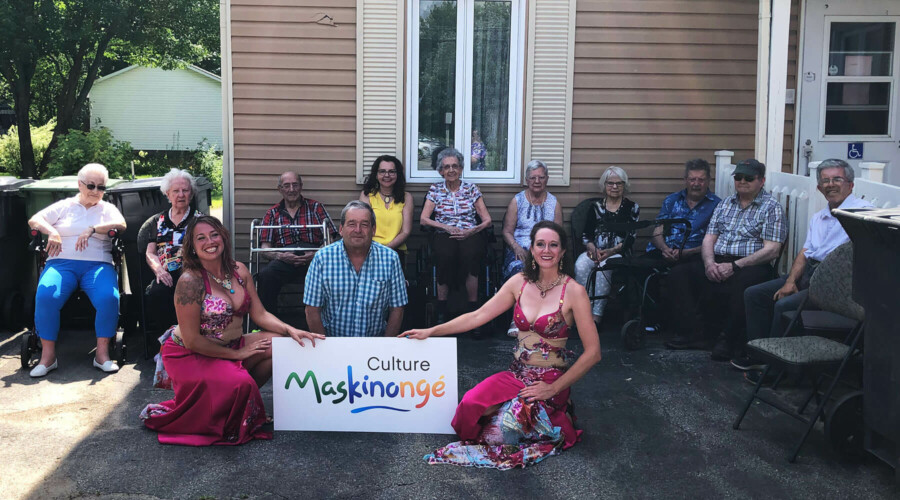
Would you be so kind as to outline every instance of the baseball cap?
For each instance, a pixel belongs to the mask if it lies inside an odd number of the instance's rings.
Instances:
[[[740,161],[736,166],[733,174],[738,174],[751,175],[763,177],[765,176],[765,165],[753,158]]]

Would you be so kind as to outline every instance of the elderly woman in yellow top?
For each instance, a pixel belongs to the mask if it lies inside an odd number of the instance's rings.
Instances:
[[[372,206],[376,219],[375,233],[373,240],[394,250],[399,254],[401,262],[403,264],[407,247],[406,242],[412,230],[413,202],[411,194],[405,191],[405,174],[403,166],[399,159],[390,155],[382,155],[373,162],[370,173],[358,199]]]
[[[118,368],[109,357],[109,341],[115,334],[118,321],[119,295],[117,274],[112,264],[111,243],[107,233],[111,230],[125,230],[125,220],[115,206],[102,200],[108,179],[108,170],[101,164],[87,164],[78,173],[78,195],[61,200],[41,210],[29,220],[30,227],[48,235],[47,250],[48,258],[38,283],[35,301],[35,326],[42,343],[42,354],[39,364],[29,373],[33,377],[42,377],[58,367],[55,349],[60,323],[60,310],[77,287],[84,290],[96,310],[95,327],[98,345],[92,366],[108,373],[117,372]]]

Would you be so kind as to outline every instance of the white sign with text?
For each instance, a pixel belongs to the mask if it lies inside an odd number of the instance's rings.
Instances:
[[[450,424],[458,403],[456,339],[428,339],[423,341],[398,338],[337,338],[331,337],[311,347],[307,340],[302,348],[291,338],[273,338],[273,358],[274,430],[384,432],[455,434]]]

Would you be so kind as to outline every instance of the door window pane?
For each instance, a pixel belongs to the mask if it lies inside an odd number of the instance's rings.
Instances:
[[[457,1],[421,0],[419,6],[419,23],[418,138],[418,154],[417,171],[432,170],[434,158],[439,150],[455,144],[454,130],[455,126],[457,27]]]
[[[831,24],[828,76],[891,76],[894,45],[895,23],[873,23],[835,22]]]
[[[889,107],[891,87],[891,83],[887,82],[872,83],[828,82],[827,88],[825,135],[889,135]]]
[[[471,114],[472,120],[471,157],[471,171],[504,171],[508,170],[510,52],[512,2],[508,1],[476,1],[474,5],[473,68]]]

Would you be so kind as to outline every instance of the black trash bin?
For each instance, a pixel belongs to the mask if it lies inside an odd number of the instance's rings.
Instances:
[[[900,386],[900,345],[897,335],[900,330],[900,308],[898,302],[900,285],[900,208],[884,209],[857,209],[835,210],[834,214],[849,235],[854,245],[853,280],[853,298],[865,309],[863,414],[866,428],[864,445],[867,450],[895,468],[900,480]]]
[[[20,179],[9,176],[0,176],[0,253],[3,257],[0,266],[0,330],[17,331],[26,325],[26,291],[22,285],[26,281],[30,265],[29,254],[27,250],[28,240],[26,209],[25,199],[19,192],[20,187],[33,183],[32,179]]]

